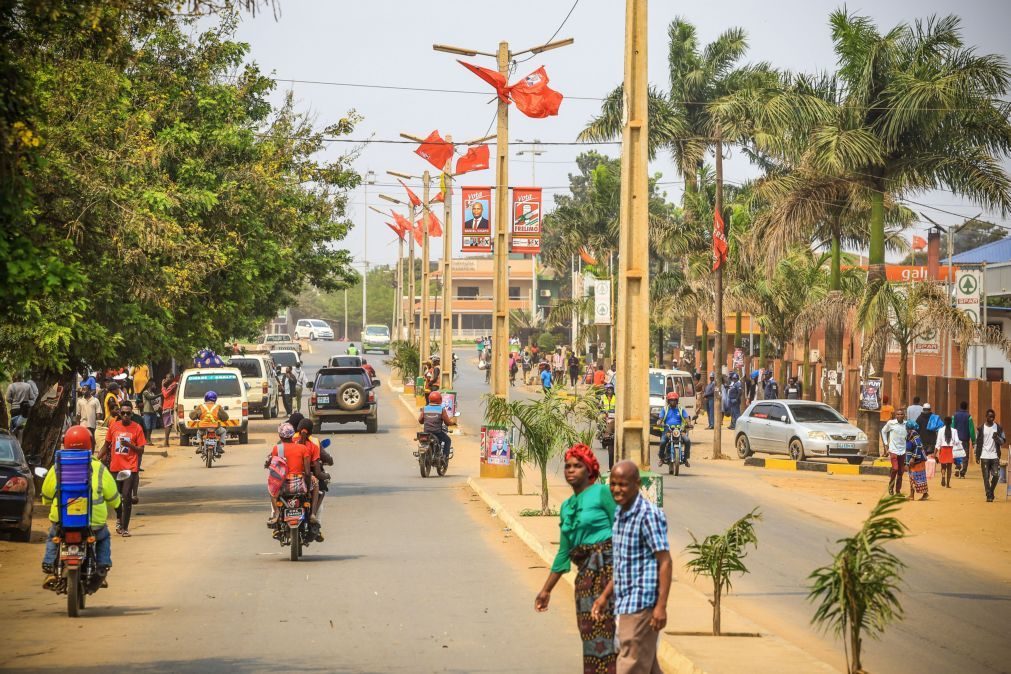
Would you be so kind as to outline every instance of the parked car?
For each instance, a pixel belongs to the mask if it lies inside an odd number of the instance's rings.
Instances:
[[[276,418],[278,413],[278,385],[276,375],[276,367],[270,355],[252,354],[253,355],[234,356],[229,359],[229,365],[238,369],[241,373],[244,382],[248,384],[247,399],[250,413],[260,413],[264,419]]]
[[[35,489],[33,474],[19,443],[9,432],[0,429],[0,530],[9,531],[12,539],[18,542],[29,542],[31,535]]]
[[[362,349],[364,354],[370,351],[381,351],[385,354],[389,355],[391,339],[389,326],[385,325],[372,324],[374,325],[366,325],[362,335]]]
[[[791,459],[800,461],[810,457],[846,458],[849,463],[856,465],[862,462],[866,453],[868,442],[866,434],[856,427],[830,406],[819,402],[799,400],[759,400],[748,406],[736,424],[735,444],[739,458],[746,458],[755,452],[789,455]]]
[[[318,319],[301,319],[297,321],[295,332],[296,339],[323,340],[334,340],[334,333],[330,326],[325,321]]]
[[[324,367],[319,370],[314,381],[308,384],[312,392],[309,399],[309,418],[313,421],[314,432],[319,433],[324,423],[337,423],[364,422],[369,433],[375,433],[378,429],[378,405],[374,389],[382,383],[377,379],[371,379],[366,371],[361,367]]]
[[[650,431],[653,436],[659,437],[663,434],[659,424],[659,416],[666,403],[666,394],[675,390],[680,396],[680,406],[690,416],[694,416],[697,406],[697,394],[692,376],[688,371],[650,368],[648,372],[649,379]]]
[[[218,397],[218,401],[230,418],[224,425],[231,437],[238,437],[238,442],[244,444],[248,442],[248,405],[247,390],[250,386],[243,381],[240,369],[233,367],[222,368],[195,368],[186,370],[181,374],[176,403],[177,429],[180,435],[180,446],[188,446],[196,430],[188,425],[190,413],[203,403],[205,393],[214,390]]]
[[[339,355],[331,356],[328,362],[328,366],[333,367],[362,367],[362,356],[343,354]]]

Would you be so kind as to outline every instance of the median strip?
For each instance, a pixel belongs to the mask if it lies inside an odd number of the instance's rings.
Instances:
[[[823,472],[834,475],[880,475],[887,476],[889,472],[889,465],[876,460],[872,464],[865,463],[858,465],[827,463],[812,461],[796,461],[788,459],[755,457],[751,456],[744,460],[744,466],[784,471],[796,471]]]

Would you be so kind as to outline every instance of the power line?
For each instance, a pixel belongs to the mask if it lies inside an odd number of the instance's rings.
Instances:
[[[580,0],[575,0],[561,23],[551,36],[542,44],[547,44],[553,41],[568,21]],[[533,58],[537,55],[535,53],[523,59],[513,62],[516,64],[523,63]]]

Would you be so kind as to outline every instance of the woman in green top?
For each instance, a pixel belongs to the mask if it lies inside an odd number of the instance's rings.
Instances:
[[[547,611],[551,592],[562,575],[569,571],[572,563],[577,565],[578,571],[574,586],[578,628],[583,642],[584,674],[614,674],[616,665],[615,626],[612,601],[604,618],[596,621],[591,615],[592,605],[612,579],[612,555],[611,534],[615,510],[615,503],[607,487],[596,482],[600,472],[599,464],[591,449],[584,444],[575,444],[567,451],[565,457],[565,477],[575,493],[562,504],[560,512],[560,546],[550,573],[542,589],[535,599],[535,610]]]

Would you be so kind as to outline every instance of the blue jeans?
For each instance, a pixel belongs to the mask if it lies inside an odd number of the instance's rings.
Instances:
[[[730,429],[734,429],[737,421],[740,415],[740,403],[739,402],[735,403],[731,403],[729,409],[731,419],[729,427]]]
[[[100,528],[93,530],[96,540],[95,548],[96,556],[96,560],[99,566],[111,567],[112,563],[111,554],[111,539],[108,527],[104,525]],[[58,553],[58,548],[56,543],[52,540],[57,534],[57,525],[53,522],[50,527],[46,543],[43,564],[55,564]]]
[[[452,441],[448,433],[444,431],[440,431],[432,434],[439,439],[442,445],[443,449],[444,456],[448,457],[450,453]]]
[[[704,400],[706,400],[706,408],[708,420],[708,427],[713,429],[715,420],[714,401],[714,397],[709,397]]]

